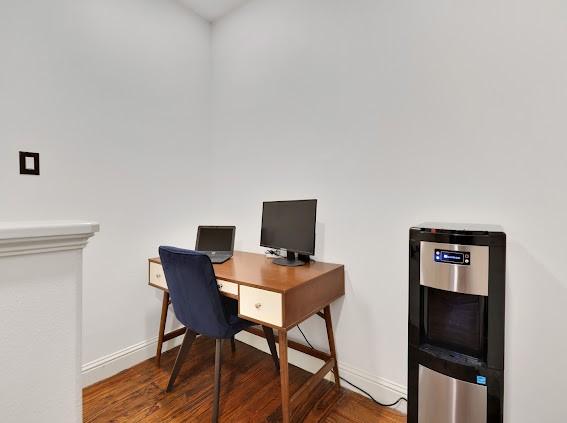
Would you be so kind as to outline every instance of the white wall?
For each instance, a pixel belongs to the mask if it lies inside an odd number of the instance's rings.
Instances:
[[[237,249],[258,250],[262,200],[319,198],[317,259],[346,263],[347,296],[333,307],[340,362],[379,380],[406,385],[408,227],[426,219],[503,224],[509,239],[506,339],[506,423],[538,422],[557,423],[564,421],[562,398],[567,372],[561,361],[567,354],[566,322],[563,311],[567,302],[564,250],[566,201],[567,69],[567,6],[565,2],[516,0],[463,2],[437,0],[433,2],[366,0],[254,1],[213,25],[213,130],[215,171],[219,182],[215,187],[214,221],[237,224]],[[309,337],[324,347],[322,324],[316,320],[305,325]]]
[[[3,382],[0,386],[0,403],[2,407],[2,420],[6,422],[28,422],[53,421],[75,423],[82,421],[82,412],[80,381],[80,332],[81,309],[80,304],[82,259],[80,250],[53,253],[0,257],[0,267],[3,273],[0,301],[2,320],[0,335],[3,347],[2,360],[2,376]]]
[[[132,0],[30,1],[3,0],[0,7],[0,219],[90,219],[100,222],[102,231],[85,253],[83,364],[156,337],[162,299],[147,283],[147,257],[156,255],[159,243],[193,246],[196,226],[206,216],[207,180],[204,176],[209,161],[210,25],[174,1]],[[42,176],[19,176],[18,171],[18,150],[40,152]]]

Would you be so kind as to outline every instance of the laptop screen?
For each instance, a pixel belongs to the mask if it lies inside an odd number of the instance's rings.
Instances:
[[[200,226],[198,230],[196,248],[197,251],[233,251],[235,227],[233,226],[225,226],[227,227],[219,226],[214,227],[206,226]]]

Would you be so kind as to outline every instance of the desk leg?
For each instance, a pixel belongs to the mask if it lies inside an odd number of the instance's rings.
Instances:
[[[335,382],[336,388],[340,391],[340,381],[338,364],[334,337],[331,314],[330,307],[329,305],[324,308],[324,318],[326,323],[326,327],[331,357],[334,358],[334,364],[333,371]]]
[[[289,380],[288,357],[288,344],[287,331],[282,329],[283,330],[278,330],[279,343],[280,369],[282,414],[282,423],[290,423],[290,403]]]
[[[170,297],[169,293],[164,291],[163,298],[161,315],[160,326],[158,336],[157,348],[156,359],[156,363],[159,368],[161,361],[162,348],[164,340],[166,322]]]

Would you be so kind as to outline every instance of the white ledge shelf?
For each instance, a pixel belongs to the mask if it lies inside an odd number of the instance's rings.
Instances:
[[[36,222],[0,222],[0,257],[7,256],[31,254],[80,249],[85,247],[89,238],[99,231],[99,224],[93,222],[71,221],[40,221]]]

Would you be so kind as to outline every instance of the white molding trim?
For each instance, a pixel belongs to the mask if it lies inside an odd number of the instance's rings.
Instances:
[[[86,246],[89,238],[99,231],[99,224],[91,222],[73,222],[55,221],[53,222],[0,222],[0,257],[44,253],[82,249]]]
[[[384,378],[374,376],[363,370],[344,364],[339,363],[339,370],[341,375],[348,380],[371,394],[377,400],[386,404],[396,402],[400,397],[407,398],[407,387]],[[407,414],[406,401],[401,401],[393,408],[402,413]],[[342,386],[359,393],[364,394],[357,389],[342,381]]]
[[[89,362],[82,365],[82,386],[85,387],[110,377],[120,372],[136,365],[150,358],[155,357],[157,345],[157,336],[150,339],[145,340]],[[183,337],[178,337],[164,343],[162,353],[181,344]]]
[[[372,375],[367,372],[347,364],[339,362],[339,368],[341,376],[365,390],[369,393],[377,400],[383,403],[391,403],[402,397],[407,398],[407,387],[386,379]],[[288,357],[289,363],[305,370],[313,374],[321,368],[321,360],[295,350],[289,348]],[[265,339],[244,331],[235,336],[240,341],[250,345],[268,354],[269,350]],[[406,401],[400,401],[397,406],[393,407],[397,411],[406,414]],[[346,383],[342,382],[342,386],[355,392],[360,392]],[[325,378],[329,380],[333,380],[330,372]]]

